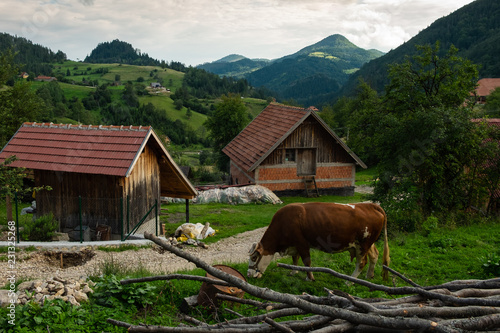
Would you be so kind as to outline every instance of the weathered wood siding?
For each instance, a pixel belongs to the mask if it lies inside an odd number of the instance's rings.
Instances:
[[[120,202],[121,194],[119,177],[101,175],[35,170],[35,180],[36,186],[47,185],[53,188],[51,191],[42,190],[36,194],[37,210],[37,216],[48,215],[51,211],[60,223],[61,230],[68,228],[74,228],[80,224],[80,201],[79,197],[81,197],[82,216],[82,225],[89,225],[92,229],[98,224],[112,225],[113,231],[118,230],[121,211],[120,210]]]
[[[133,229],[145,215],[155,202],[160,202],[160,169],[157,156],[149,146],[146,146],[144,150],[141,154],[129,177],[124,178],[124,195],[129,197],[129,215],[125,222],[129,220],[129,230]]]
[[[160,200],[160,188],[159,179],[160,170],[156,154],[147,145],[135,164],[129,177],[123,177],[88,174],[35,170],[35,186],[51,186],[53,190],[49,191],[44,190],[37,193],[37,216],[46,215],[52,212],[60,223],[61,229],[78,227],[80,220],[80,200],[81,196],[82,224],[95,228],[97,224],[111,225],[113,233],[119,234],[121,230],[121,222],[123,216],[124,229],[127,230],[126,222],[129,221],[128,229],[132,230],[137,223],[141,220],[155,202]],[[123,212],[121,202],[123,197]]]
[[[261,166],[269,165],[284,164],[285,153],[286,149],[309,148],[314,148],[316,152],[317,163],[353,163],[353,159],[331,136],[313,117],[309,117],[282,142],[261,164]]]

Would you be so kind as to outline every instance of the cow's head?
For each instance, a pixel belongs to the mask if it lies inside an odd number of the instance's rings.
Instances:
[[[274,254],[268,255],[263,255],[264,249],[261,243],[254,243],[251,248],[249,252],[249,265],[247,273],[248,277],[260,278],[265,271],[272,260],[273,260]]]

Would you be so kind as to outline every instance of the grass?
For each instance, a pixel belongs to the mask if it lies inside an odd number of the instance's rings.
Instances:
[[[356,179],[355,183],[357,186],[364,185],[370,185],[378,174],[376,168],[371,168],[367,169],[362,169],[356,170]]]

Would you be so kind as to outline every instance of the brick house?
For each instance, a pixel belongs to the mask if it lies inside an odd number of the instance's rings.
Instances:
[[[339,138],[317,114],[314,107],[307,109],[271,103],[222,150],[230,159],[231,184],[245,184],[250,183],[267,187],[278,195],[308,195],[313,194],[354,195],[355,174],[356,166],[367,167],[356,154]]]

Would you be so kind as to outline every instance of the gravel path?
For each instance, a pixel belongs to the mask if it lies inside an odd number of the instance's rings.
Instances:
[[[193,264],[168,252],[163,252],[161,248],[155,244],[152,248],[147,248],[117,252],[107,252],[93,249],[95,255],[83,265],[75,266],[61,269],[59,258],[49,258],[44,254],[47,250],[29,252],[21,251],[16,254],[16,266],[15,275],[17,280],[29,280],[42,279],[56,276],[65,279],[75,279],[100,274],[103,266],[111,263],[132,269],[142,267],[156,274],[172,273],[179,270],[196,268]],[[208,249],[190,246],[183,247],[185,250],[210,264],[225,264],[246,262],[248,258],[248,252],[252,244],[259,241],[266,228],[261,228],[233,236],[208,245]],[[11,272],[8,261],[0,261],[0,286],[6,284]]]

